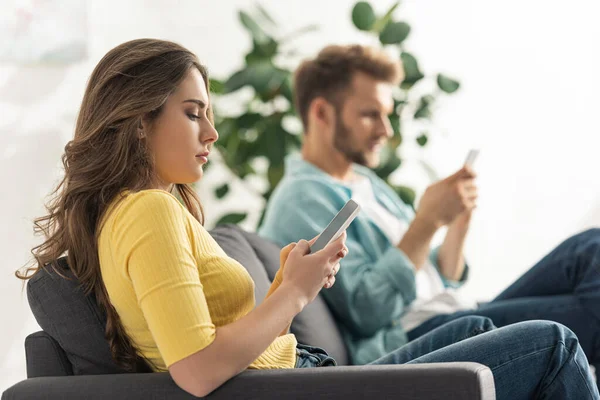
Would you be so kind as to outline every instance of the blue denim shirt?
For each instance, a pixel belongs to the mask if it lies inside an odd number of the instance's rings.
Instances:
[[[343,259],[334,287],[321,292],[337,320],[353,364],[367,364],[407,343],[406,333],[398,321],[416,296],[415,269],[410,259],[392,243],[376,224],[363,214],[359,214],[347,230],[347,245],[350,253]],[[298,155],[291,155],[286,159],[285,174],[269,200],[263,223],[258,233],[282,246],[302,239],[310,239],[321,232],[352,195],[350,188],[313,165],[305,161]],[[387,184],[367,168],[355,165],[354,171],[370,180],[377,200],[396,217],[409,223],[415,217],[412,208],[405,204]],[[438,267],[438,248],[431,250],[430,259],[434,266]],[[447,280],[440,274],[445,285],[456,287],[462,283]]]

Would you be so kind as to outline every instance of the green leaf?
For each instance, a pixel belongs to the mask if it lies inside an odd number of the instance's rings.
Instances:
[[[222,199],[229,191],[229,185],[226,183],[219,187],[215,190],[215,194],[218,199]]]
[[[221,81],[217,79],[211,78],[209,78],[209,84],[210,92],[214,94],[222,94],[224,89],[224,83]]]
[[[270,165],[268,169],[267,176],[270,186],[271,189],[274,189],[282,178],[284,173],[284,168],[283,164],[278,164],[280,165]]]
[[[424,77],[419,68],[416,58],[411,54],[407,52],[403,52],[401,55],[402,66],[403,66],[405,77],[401,85],[402,89],[409,89],[417,82]]]
[[[446,76],[442,74],[438,74],[437,78],[437,82],[440,89],[445,92],[450,94],[455,92],[459,89],[460,85],[461,84],[457,81]]]
[[[319,29],[319,26],[315,24],[311,24],[306,26],[305,26],[288,33],[284,36],[279,39],[280,44],[286,43],[303,35],[307,33],[315,31]]]
[[[266,9],[262,7],[258,2],[256,5],[256,8],[259,14],[262,18],[263,19],[268,22],[272,25],[277,27],[277,23],[275,21],[266,10]]]
[[[394,12],[399,5],[401,3],[398,1],[388,10],[384,16],[378,19],[377,20],[371,29],[373,32],[380,33],[391,20]]]
[[[422,133],[416,140],[418,144],[422,147],[426,145],[428,141],[428,136],[425,134],[427,133]]]
[[[282,116],[276,114],[270,117],[263,133],[263,141],[267,157],[271,166],[281,166],[283,172],[283,166],[286,153],[286,136],[290,134],[281,127]]]
[[[227,224],[238,224],[247,218],[247,213],[231,213],[221,217],[217,222],[216,225]]]
[[[408,187],[404,186],[391,186],[405,204],[409,205],[414,208],[414,203],[416,196],[416,194],[414,190]]]
[[[238,15],[243,26],[249,31],[253,38],[255,40],[260,43],[263,43],[269,40],[271,38],[264,31],[247,13],[243,11],[239,11]]]
[[[277,68],[269,62],[259,62],[261,63],[252,64],[241,70],[233,74],[224,84],[224,93],[230,93],[238,90],[247,85],[253,87],[263,100],[269,99],[275,96],[290,72]]]
[[[430,119],[432,115],[428,105],[421,105],[417,110],[414,115],[415,120],[416,119]]]
[[[388,144],[389,148],[395,149],[399,147],[402,142],[401,127],[401,123],[399,115],[394,113],[389,116],[390,123],[394,132],[393,137],[389,139]]]
[[[225,144],[228,140],[231,135],[237,133],[238,127],[237,122],[235,118],[224,118],[216,122],[216,128],[219,133],[219,139],[216,143],[216,147],[225,147]]]
[[[418,108],[415,112],[414,117],[416,119],[430,119],[432,115],[430,107],[436,99],[430,95],[426,95],[421,97]]]
[[[263,118],[261,114],[248,112],[241,115],[236,118],[238,128],[243,129],[250,129],[255,128],[256,124]]]
[[[368,31],[372,28],[376,21],[376,16],[374,11],[372,7],[369,3],[364,1],[359,1],[354,7],[352,11],[352,20],[354,24],[359,30]]]
[[[277,53],[278,47],[278,43],[274,40],[270,38],[269,39],[261,43],[253,39],[253,47],[251,51],[245,56],[246,63],[249,64],[264,62],[270,62]]]
[[[292,86],[293,86],[291,73],[289,74],[283,82],[281,86],[281,89],[280,94],[286,98],[290,103],[292,109],[295,107],[294,102],[294,98]]]
[[[253,174],[257,173],[256,172],[249,163],[250,162],[245,162],[243,163],[236,163],[231,169],[239,178],[243,179],[248,175]]]
[[[224,84],[223,91],[224,94],[230,93],[236,91],[250,83],[249,82],[251,72],[246,67],[245,69],[238,71],[228,78]]]
[[[397,157],[395,150],[387,146],[383,150],[381,156],[381,162],[379,166],[375,170],[375,172],[381,179],[386,180],[401,164],[401,159]]]
[[[389,22],[384,28],[381,32],[379,38],[381,43],[385,45],[388,44],[399,44],[403,42],[407,37],[411,30],[411,26],[404,22]]]

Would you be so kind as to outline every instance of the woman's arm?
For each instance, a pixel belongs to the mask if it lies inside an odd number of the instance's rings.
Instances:
[[[299,313],[306,304],[300,292],[291,285],[282,284],[263,302],[251,312],[235,322],[216,329],[216,335],[214,341],[207,347],[175,363],[169,367],[169,372],[179,387],[196,396],[206,396],[229,379],[246,369],[252,362],[260,356],[282,331],[288,327],[295,315]]]
[[[323,286],[329,287],[335,280],[334,276],[340,260],[346,254],[345,241],[346,237],[345,233],[321,251],[308,256],[309,242],[303,240],[298,243],[287,246],[281,257],[285,262],[280,271],[281,281],[260,306],[235,322],[216,329],[216,338],[210,345],[196,353],[170,366],[169,370],[175,382],[183,389],[197,396],[205,396],[234,376],[246,369],[254,360],[258,358],[283,330],[288,328],[293,318],[309,303],[314,299]]]

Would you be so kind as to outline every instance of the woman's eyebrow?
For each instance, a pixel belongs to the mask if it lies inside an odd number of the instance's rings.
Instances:
[[[190,102],[197,104],[200,108],[206,108],[206,103],[201,100],[195,99],[186,99],[188,100],[184,100],[183,103]]]

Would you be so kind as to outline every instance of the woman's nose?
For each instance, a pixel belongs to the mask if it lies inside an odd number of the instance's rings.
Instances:
[[[209,122],[206,127],[201,136],[201,141],[204,143],[213,143],[217,141],[219,137],[219,135],[217,131],[213,125]]]

